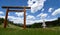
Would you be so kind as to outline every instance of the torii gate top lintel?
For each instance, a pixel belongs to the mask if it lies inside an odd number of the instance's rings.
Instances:
[[[26,8],[27,9],[31,9],[31,7],[25,6],[2,6],[2,8],[6,8],[17,9],[22,9]]]

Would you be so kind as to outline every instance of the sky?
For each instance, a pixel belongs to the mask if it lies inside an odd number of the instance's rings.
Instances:
[[[46,21],[52,21],[57,20],[58,17],[60,17],[60,0],[0,0],[0,18],[5,18],[6,10],[7,9],[3,9],[2,6],[27,6],[32,8],[28,10],[26,10],[26,24],[32,24],[36,22],[36,23],[43,22],[42,19],[44,19]],[[14,21],[12,22],[19,24],[17,23],[22,23],[23,25],[24,16],[24,12],[9,12],[8,14],[8,18],[10,21]]]

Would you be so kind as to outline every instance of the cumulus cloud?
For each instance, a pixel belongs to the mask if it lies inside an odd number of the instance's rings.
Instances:
[[[26,20],[26,24],[29,25],[34,23],[36,21],[30,20]]]
[[[14,22],[15,23],[23,23],[23,18],[11,16],[8,16],[8,18],[9,20]]]
[[[31,13],[33,13],[37,12],[37,11],[42,9],[44,5],[44,2],[47,0],[28,0],[28,6],[31,7]]]
[[[34,23],[36,18],[32,15],[27,15],[27,19],[26,17],[27,22],[26,20],[27,26],[29,24],[33,24]]]
[[[15,17],[13,16],[8,16],[8,19],[15,19]]]
[[[49,8],[48,11],[48,12],[52,12],[53,8]]]
[[[23,16],[24,12],[16,12],[15,14],[18,16]]]
[[[56,18],[52,18],[54,19],[45,19],[45,21],[53,21],[58,19]]]
[[[18,12],[14,13],[19,17],[19,16],[23,16],[24,14],[24,12]],[[28,13],[25,14],[28,15]]]
[[[24,17],[20,18],[22,17],[20,17],[8,16],[8,18],[9,20],[14,22],[15,23],[22,23],[23,25]],[[29,24],[33,24],[34,22],[32,21],[36,18],[32,15],[27,15],[26,22],[27,26]]]
[[[49,15],[45,13],[41,13],[36,16],[39,17],[40,16],[42,18],[48,17],[46,16]]]
[[[0,18],[4,18],[5,20],[5,16],[1,16],[0,14]]]
[[[15,23],[23,23],[23,19],[19,18],[16,18],[14,19],[9,20],[12,21]]]
[[[0,14],[4,14],[4,12],[0,11]]]
[[[34,19],[36,18],[32,15],[28,15],[27,18],[28,19]]]
[[[38,23],[41,22],[39,23],[43,22],[42,18],[41,20],[38,20],[34,19],[36,20],[27,20],[27,26],[29,24]],[[58,19],[56,18],[52,18],[54,19],[45,19],[45,23],[47,21],[53,21]]]
[[[32,24],[36,22],[36,23],[43,22],[42,19],[41,20],[39,19],[38,20],[36,18],[35,19],[33,19],[35,17],[31,15],[28,15],[28,16],[32,16],[31,18],[27,17],[28,19],[26,19],[26,25],[29,25]],[[20,17],[8,16],[8,18],[10,21],[13,21],[13,22],[18,24],[18,23],[21,23],[24,24],[24,18],[20,18]],[[54,20],[57,20],[57,18],[54,18],[54,19],[45,19],[45,23],[46,21],[54,21]],[[0,16],[0,18],[5,18],[5,16]],[[32,19],[31,19],[32,18]]]
[[[58,14],[60,14],[60,8],[56,9],[52,14],[54,16]]]

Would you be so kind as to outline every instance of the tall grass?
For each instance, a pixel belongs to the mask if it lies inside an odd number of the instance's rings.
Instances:
[[[20,27],[15,26],[10,24],[9,26],[11,27],[3,28],[3,25],[0,25],[0,35],[60,35],[60,27],[47,28],[43,29],[44,28],[28,28],[24,29]]]
[[[31,29],[27,29],[23,30],[25,29],[20,29],[8,28],[1,28],[0,26],[0,35],[60,35],[60,29],[59,31],[60,27],[59,29],[57,28],[44,28],[46,29],[40,28],[35,29],[37,28],[34,29],[32,27]]]

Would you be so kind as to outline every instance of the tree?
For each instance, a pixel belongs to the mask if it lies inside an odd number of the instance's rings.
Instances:
[[[4,21],[4,19],[2,18],[0,18],[0,26]]]
[[[35,23],[30,27],[33,28],[41,28],[42,26],[41,27],[42,23]]]

